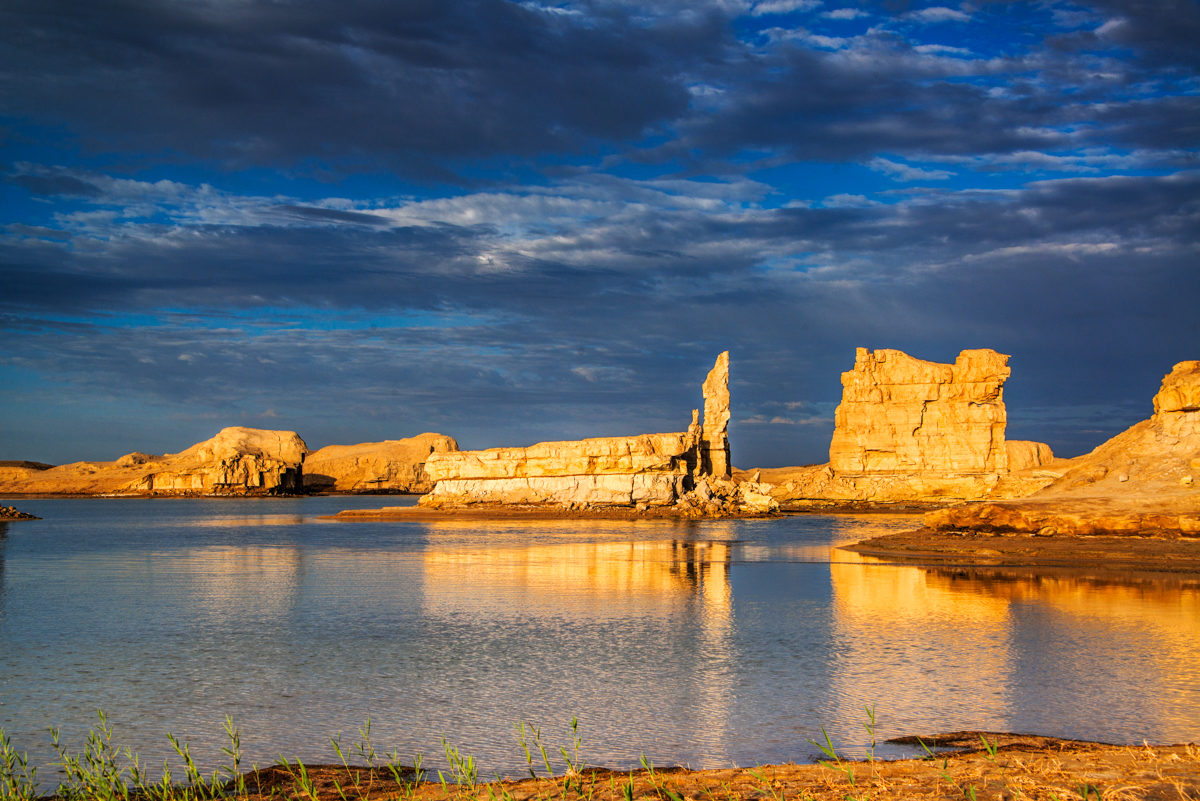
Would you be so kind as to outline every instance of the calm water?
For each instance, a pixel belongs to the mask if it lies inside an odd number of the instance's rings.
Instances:
[[[341,523],[315,519],[344,508],[378,506],[394,499],[314,498],[295,500],[22,500],[18,505],[46,520],[9,524],[0,538],[0,726],[41,765],[50,761],[47,728],[59,724],[68,743],[78,748],[97,708],[107,709],[121,739],[154,763],[166,756],[168,730],[190,742],[205,764],[216,765],[226,713],[240,725],[249,760],[270,763],[280,753],[331,762],[328,736],[342,731],[347,744],[369,713],[377,746],[435,754],[443,733],[491,769],[514,773],[521,762],[511,724],[519,719],[541,724],[547,740],[564,744],[566,722],[578,715],[590,764],[629,766],[643,751],[659,763],[709,767],[811,759],[822,724],[849,752],[865,744],[863,704],[877,705],[882,737],[968,728],[1020,731],[1122,742],[1200,740],[1200,581],[1149,575],[1116,579],[1094,572],[896,567],[835,550],[831,546],[914,524],[906,517],[793,517],[782,521],[497,523],[493,524]]]

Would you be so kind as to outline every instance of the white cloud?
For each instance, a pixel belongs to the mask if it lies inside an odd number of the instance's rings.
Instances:
[[[914,47],[914,51],[924,54],[942,54],[961,55],[968,56],[973,55],[972,51],[966,48],[955,47],[946,45],[934,44],[927,44]]]
[[[848,194],[843,193],[826,197],[822,203],[825,208],[864,208],[881,204],[862,195]]]
[[[932,180],[945,180],[957,174],[946,170],[927,170],[918,168],[902,163],[891,161],[887,159],[876,157],[866,164],[872,170],[884,173],[894,180],[901,181]]]
[[[831,11],[822,13],[820,16],[823,18],[841,20],[849,20],[871,16],[870,12],[855,8],[841,8]]]
[[[808,11],[818,7],[822,4],[822,0],[765,0],[755,4],[751,12],[751,16],[760,16],[768,14],[784,14],[796,11]]]
[[[944,7],[933,7],[911,12],[908,16],[912,19],[927,23],[935,23],[952,21],[959,22],[965,22],[970,20],[970,15],[959,11]]]

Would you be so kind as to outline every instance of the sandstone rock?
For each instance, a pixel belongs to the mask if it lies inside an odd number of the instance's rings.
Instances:
[[[241,427],[225,428],[211,439],[197,444],[165,461],[162,469],[149,473],[125,486],[126,491],[149,492],[172,492],[191,491],[214,492],[237,492],[249,490],[303,491],[302,463],[309,449],[296,432],[264,430]],[[147,462],[146,467],[158,466],[159,462]]]
[[[764,470],[760,473],[774,485],[773,498],[792,507],[816,507],[850,503],[882,504],[935,503],[1030,495],[1058,478],[1065,470],[1046,444],[1005,440],[1006,412],[1001,391],[1009,374],[1008,357],[991,350],[964,350],[953,365],[921,361],[896,350],[858,350],[854,369],[842,375],[843,398],[836,411],[829,464]]]
[[[197,444],[178,454],[155,457],[135,452],[113,462],[82,462],[29,472],[20,476],[0,475],[0,491],[16,493],[65,494],[202,493],[291,492],[302,491],[302,462],[308,449],[296,433],[235,427],[225,429],[212,439]]]
[[[835,471],[843,475],[893,473],[999,473],[1008,469],[1004,437],[1006,413],[1002,398],[1002,385],[1010,373],[1008,357],[991,350],[963,350],[953,366],[922,361],[895,350],[869,351],[860,347],[853,370],[843,374],[843,400],[835,412],[835,431],[830,448],[830,464]]]
[[[1008,471],[1013,472],[1049,465],[1055,460],[1052,450],[1047,444],[1038,442],[1013,440],[1005,440],[1005,446],[1007,457]]]
[[[731,415],[730,411],[729,378],[729,351],[719,354],[713,369],[709,373],[703,385],[704,409],[703,438],[703,472],[710,475],[726,478],[731,476],[731,460],[728,436],[728,425]]]
[[[432,489],[433,483],[425,470],[426,459],[432,454],[458,451],[458,444],[453,438],[435,433],[424,433],[411,438],[345,446],[339,445],[327,446],[307,455],[304,464],[304,486],[309,489],[343,492],[391,492],[424,493]]]
[[[1200,490],[1182,480],[1190,474],[1190,464],[1200,450],[1200,407],[1191,405],[1200,395],[1200,361],[1177,364],[1154,399],[1155,414],[1096,448],[1093,452],[1071,461],[1071,467],[1056,480],[1026,499],[984,504],[969,504],[926,515],[926,525],[933,529],[967,528],[986,531],[1007,530],[1028,533],[1051,525],[1059,534],[1076,535],[1113,534],[1159,534],[1191,536],[1192,521],[1200,515]]]
[[[658,472],[686,475],[688,471],[688,455],[697,445],[686,432],[539,443],[526,448],[497,448],[479,451],[442,452],[430,454],[424,468],[433,482],[451,479],[484,479],[619,474]]]
[[[779,508],[766,485],[739,485],[729,480],[731,474],[728,427],[730,417],[728,384],[729,354],[721,353],[703,385],[704,424],[697,409],[686,432],[540,443],[524,448],[507,448],[430,454],[424,468],[436,487],[421,500],[421,506],[441,508],[475,504],[518,505],[551,505],[570,509],[620,505],[640,508],[672,507],[682,516],[720,516],[733,513],[768,514]]]

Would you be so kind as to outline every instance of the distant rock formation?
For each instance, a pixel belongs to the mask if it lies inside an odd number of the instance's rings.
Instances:
[[[1153,399],[1154,415],[1106,442],[1088,454],[1071,460],[1069,469],[1044,488],[1024,499],[968,504],[926,514],[926,527],[939,531],[962,529],[1000,532],[1085,535],[1096,534],[1128,534],[1180,536],[1200,536],[1200,360],[1177,363]]]
[[[829,464],[761,471],[765,480],[775,485],[770,494],[782,503],[794,506],[819,506],[845,502],[893,503],[934,502],[1026,495],[1039,489],[1060,475],[1051,468],[1054,457],[1047,444],[1005,440],[1006,414],[1002,386],[1010,374],[1007,356],[988,349],[962,351],[953,365],[918,360],[898,350],[858,348],[854,369],[842,374],[843,398],[836,410]]]
[[[701,425],[699,409],[693,411],[692,422],[686,432],[541,443],[525,448],[507,448],[430,454],[424,468],[436,487],[420,501],[423,506],[439,508],[479,504],[515,504],[554,505],[570,509],[620,505],[642,508],[676,506],[682,516],[766,513],[778,508],[761,485],[750,483],[739,485],[729,480],[731,467],[727,428],[729,420],[729,356],[722,352],[704,384],[704,421]]]
[[[364,493],[374,492],[425,493],[432,489],[433,483],[424,469],[427,458],[433,453],[450,453],[458,451],[458,444],[453,438],[435,433],[424,433],[411,438],[353,445],[330,445],[308,454],[304,464],[303,484],[309,490]]]
[[[224,429],[211,439],[197,444],[178,454],[157,456],[136,452],[128,454],[113,462],[82,462],[39,470],[30,470],[20,475],[0,472],[0,491],[8,493],[41,494],[271,494],[303,492],[302,464],[308,449],[303,440],[294,432],[233,427]]]

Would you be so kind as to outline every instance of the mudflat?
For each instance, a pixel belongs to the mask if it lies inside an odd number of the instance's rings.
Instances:
[[[975,531],[946,532],[924,528],[913,531],[885,535],[842,547],[843,550],[901,561],[966,565],[1042,566],[1096,567],[1125,570],[1148,570],[1181,573],[1200,573],[1200,538],[1167,538],[1132,536],[1007,535]]]

